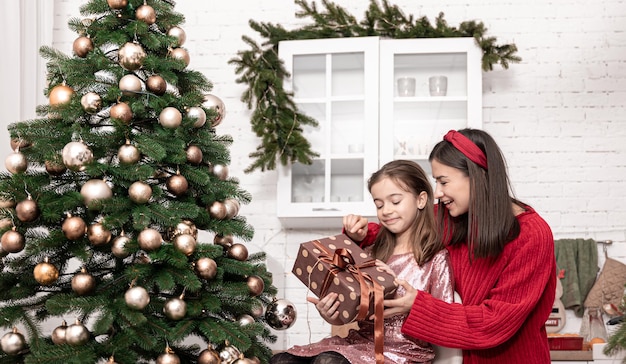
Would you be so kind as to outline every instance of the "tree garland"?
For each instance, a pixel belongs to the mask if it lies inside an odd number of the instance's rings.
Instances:
[[[434,27],[425,16],[415,19],[412,15],[406,16],[397,6],[389,4],[387,0],[382,0],[382,7],[374,0],[370,0],[370,4],[363,20],[358,21],[344,9],[329,0],[322,0],[325,11],[318,11],[315,2],[309,3],[305,0],[294,0],[301,9],[295,17],[302,18],[310,17],[314,23],[295,30],[286,30],[282,26],[250,20],[248,25],[267,40],[260,45],[248,36],[242,36],[243,41],[250,46],[249,50],[240,51],[228,64],[236,65],[237,83],[245,83],[249,86],[240,98],[253,111],[251,121],[252,130],[261,138],[261,143],[250,156],[254,161],[244,172],[249,173],[257,169],[262,171],[275,169],[278,161],[283,165],[295,162],[310,164],[319,154],[313,151],[309,142],[302,134],[304,125],[317,126],[317,121],[299,112],[291,93],[287,93],[283,87],[284,79],[290,76],[278,55],[279,41],[290,40],[374,36],[392,38],[418,38],[473,37],[479,47],[483,50],[482,67],[484,71],[492,71],[495,64],[500,64],[504,69],[508,69],[510,63],[520,62],[521,58],[516,55],[517,47],[513,44],[497,45],[495,37],[485,37],[487,30],[482,22],[472,21],[462,22],[458,28],[448,26],[442,12],[436,17]]]

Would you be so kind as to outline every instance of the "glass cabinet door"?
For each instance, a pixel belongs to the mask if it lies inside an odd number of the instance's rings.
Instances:
[[[299,111],[319,121],[318,127],[304,127],[304,136],[310,141],[313,150],[321,155],[310,165],[298,163],[285,167],[279,167],[277,202],[279,216],[285,225],[294,224],[308,226],[319,224],[339,228],[342,215],[353,213],[369,216],[375,216],[373,204],[366,187],[367,178],[378,168],[378,78],[370,75],[378,75],[378,45],[380,40],[376,37],[288,41],[279,43],[279,54],[292,78],[285,81],[285,89],[292,92]]]
[[[428,156],[434,144],[440,141],[448,130],[469,127],[480,128],[482,124],[482,85],[481,52],[473,38],[435,38],[431,39],[419,39],[381,40],[380,45],[380,152],[381,164],[396,159],[409,159],[417,161],[430,175]]]

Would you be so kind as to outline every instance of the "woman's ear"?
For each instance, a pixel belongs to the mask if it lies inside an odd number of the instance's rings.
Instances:
[[[417,197],[417,203],[418,209],[422,209],[426,206],[428,199],[428,195],[426,191],[422,191]]]

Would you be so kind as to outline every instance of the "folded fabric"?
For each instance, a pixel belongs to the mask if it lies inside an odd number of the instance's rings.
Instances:
[[[597,243],[592,239],[559,239],[555,241],[555,253],[558,272],[561,277],[561,283],[563,287],[563,294],[561,300],[566,309],[572,309],[577,317],[582,317],[584,312],[584,302],[596,279],[599,270],[598,263]]]
[[[626,282],[626,265],[621,262],[611,258],[607,257],[598,278],[585,299],[584,306],[587,307],[603,308],[605,304],[610,303],[616,306],[621,306],[624,295],[624,290]]]

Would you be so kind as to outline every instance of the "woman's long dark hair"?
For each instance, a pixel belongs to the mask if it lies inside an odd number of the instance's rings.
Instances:
[[[486,170],[471,161],[448,141],[442,141],[435,145],[429,156],[429,162],[435,160],[442,164],[459,170],[469,177],[470,183],[469,209],[467,213],[454,218],[450,216],[447,209],[439,201],[438,210],[438,218],[439,230],[445,243],[452,244],[467,242],[474,258],[497,257],[503,250],[505,245],[519,235],[520,228],[510,203],[521,203],[512,197],[513,193],[508,176],[506,163],[501,151],[494,139],[484,131],[476,129],[462,129],[458,131],[479,147],[485,154],[488,166]]]
[[[432,187],[425,172],[417,163],[406,160],[396,160],[386,164],[379,170],[372,175],[368,181],[368,188],[370,192],[373,185],[383,179],[387,178],[393,181],[406,191],[417,197],[421,192],[427,192],[427,201],[425,207],[418,212],[410,232],[410,239],[415,259],[420,266],[432,259],[435,254],[444,248],[442,241],[438,236],[434,213],[434,197]],[[375,239],[372,251],[373,257],[386,262],[393,253],[396,240],[396,235],[381,225],[380,230]]]

